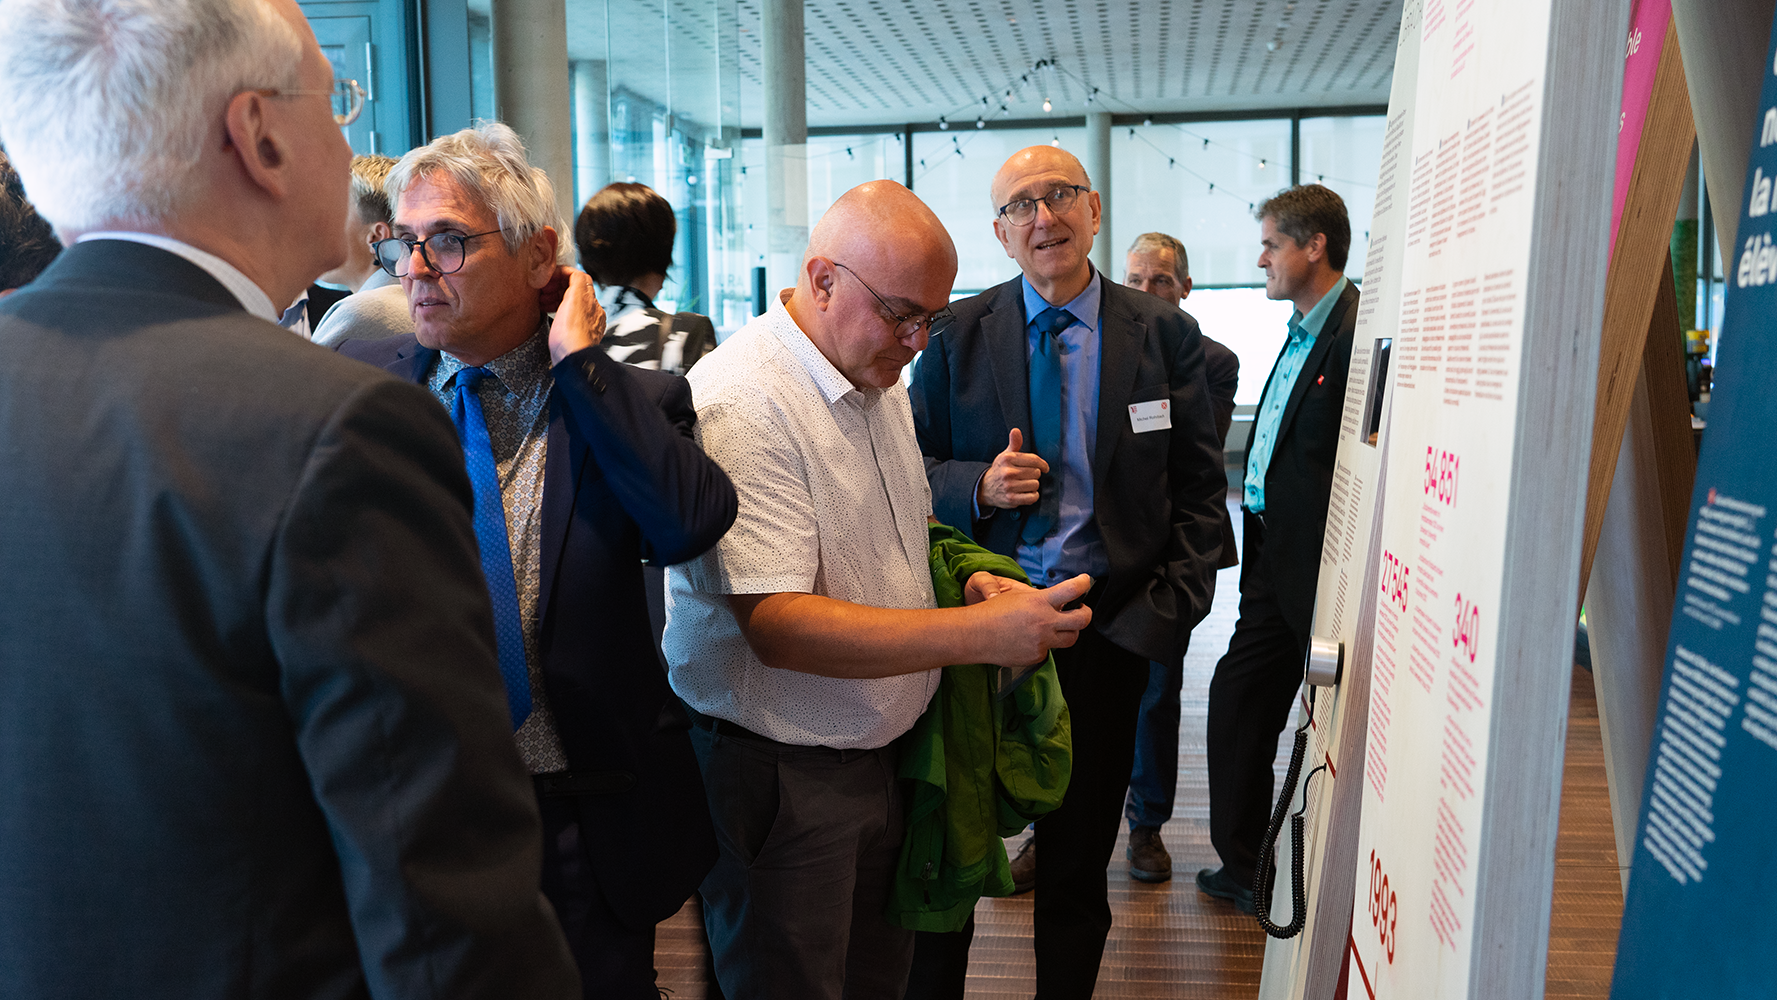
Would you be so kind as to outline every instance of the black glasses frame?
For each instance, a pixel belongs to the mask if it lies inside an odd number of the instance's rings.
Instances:
[[[437,233],[427,238],[418,240],[395,237],[373,242],[371,245],[379,267],[393,277],[404,277],[411,272],[411,259],[416,248],[423,257],[428,267],[439,274],[452,274],[460,270],[466,261],[468,242],[473,239],[506,231],[502,228],[464,236],[453,233]],[[456,242],[457,263],[454,267],[447,269],[440,267],[430,248],[431,241],[443,239],[447,242],[439,247],[440,255],[451,240]],[[406,248],[406,252],[393,262],[386,259],[384,248],[390,244],[397,244]],[[398,269],[407,264],[405,271]]]
[[[1058,215],[1069,210],[1080,195],[1091,190],[1087,185],[1067,184],[1056,187],[1039,199],[1017,199],[1007,203],[999,208],[996,215],[1005,218],[1008,223],[1018,226],[1032,225],[1036,218],[1038,200],[1047,203],[1052,214]],[[1020,219],[1027,211],[1028,217]]]
[[[941,323],[946,323],[955,318],[948,306],[931,313],[914,313],[905,315],[897,314],[891,306],[853,269],[835,260],[833,264],[851,274],[878,301],[882,308],[894,322],[897,335],[903,337],[916,336],[922,329],[929,332]]]

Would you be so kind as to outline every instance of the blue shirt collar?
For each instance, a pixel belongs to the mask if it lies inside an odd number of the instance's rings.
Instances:
[[[1292,320],[1301,331],[1305,338],[1311,340],[1317,337],[1338,299],[1350,281],[1342,275],[1332,287],[1305,316],[1292,316]]]
[[[1101,276],[1094,267],[1092,276],[1086,288],[1075,298],[1060,307],[1065,309],[1090,330],[1096,332],[1099,325],[1100,308],[1102,293]],[[1036,291],[1027,278],[1021,276],[1024,311],[1027,328],[1039,313],[1055,304],[1048,302]]]

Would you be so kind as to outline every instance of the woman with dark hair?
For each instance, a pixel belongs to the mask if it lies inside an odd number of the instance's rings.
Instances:
[[[683,375],[715,342],[714,329],[709,317],[693,313],[670,314],[656,308],[653,299],[659,292],[671,267],[676,221],[671,205],[648,186],[635,183],[613,183],[594,194],[581,211],[573,231],[582,266],[600,286],[616,289],[615,297],[605,302],[609,325],[602,343],[611,358],[633,365]]]
[[[62,248],[49,223],[39,216],[25,196],[22,181],[0,149],[0,298],[29,283],[56,258]]]

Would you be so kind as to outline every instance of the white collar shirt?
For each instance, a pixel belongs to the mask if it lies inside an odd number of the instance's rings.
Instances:
[[[915,435],[907,388],[899,382],[887,389],[858,390],[828,361],[795,323],[780,301],[701,360],[688,375],[698,410],[697,436],[702,447],[731,477],[739,495],[739,518],[716,547],[697,559],[669,568],[665,646],[673,689],[694,709],[782,743],[843,749],[882,747],[911,728],[937,688],[939,669],[877,679],[833,678],[765,666],[746,643],[727,601],[727,594],[811,593],[866,606],[912,609],[935,607],[928,557],[931,496]]]

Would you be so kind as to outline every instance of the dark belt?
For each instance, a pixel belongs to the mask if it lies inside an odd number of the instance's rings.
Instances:
[[[687,712],[693,725],[706,731],[729,738],[738,738],[769,743],[780,742],[756,733],[737,723],[703,714],[687,706]]]
[[[633,788],[637,779],[633,773],[625,771],[560,771],[532,775],[537,796],[541,798],[582,795],[605,795],[623,793]]]

